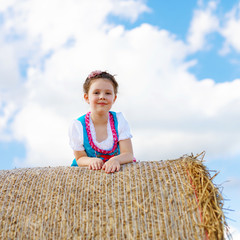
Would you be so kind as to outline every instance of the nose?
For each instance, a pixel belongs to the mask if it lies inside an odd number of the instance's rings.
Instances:
[[[99,96],[100,99],[105,99],[105,96],[102,92]]]

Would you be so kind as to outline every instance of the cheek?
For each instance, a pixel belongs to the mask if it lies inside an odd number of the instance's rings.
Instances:
[[[93,96],[91,96],[90,98],[89,96],[88,103],[93,103],[95,100]]]
[[[110,101],[114,101],[112,100],[114,99],[112,95],[107,95],[106,98],[107,99]]]
[[[97,96],[95,95],[91,95],[91,100],[93,100],[97,99]]]

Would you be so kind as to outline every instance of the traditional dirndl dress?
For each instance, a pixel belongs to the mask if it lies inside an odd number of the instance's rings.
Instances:
[[[113,146],[111,149],[105,150],[99,148],[94,144],[91,133],[90,128],[90,112],[78,118],[77,120],[80,121],[83,127],[83,145],[85,149],[86,153],[88,157],[96,157],[100,158],[105,162],[107,161],[112,157],[120,154],[119,141],[118,142],[119,137],[118,132],[118,123],[117,119],[116,112],[110,111],[109,113],[109,117],[111,129],[113,136]],[[75,158],[70,166],[78,166],[78,165]]]

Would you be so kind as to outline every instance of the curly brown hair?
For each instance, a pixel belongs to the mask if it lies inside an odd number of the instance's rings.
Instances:
[[[113,85],[115,95],[116,94],[118,93],[118,84],[114,76],[109,73],[105,71],[94,71],[90,73],[86,79],[83,85],[83,89],[84,93],[88,93],[89,90],[92,82],[97,79],[101,78],[110,80]]]

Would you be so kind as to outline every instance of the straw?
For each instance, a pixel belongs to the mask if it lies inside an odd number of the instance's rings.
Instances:
[[[203,155],[192,155],[173,160],[161,161],[151,161],[139,162],[122,165],[120,171],[112,174],[106,174],[103,170],[95,171],[82,167],[53,167],[6,170],[0,170],[0,239],[6,239],[145,239],[202,239],[224,239],[224,233],[227,229],[223,209],[223,200],[218,187],[212,182],[215,176],[211,177],[210,172],[203,163]]]

